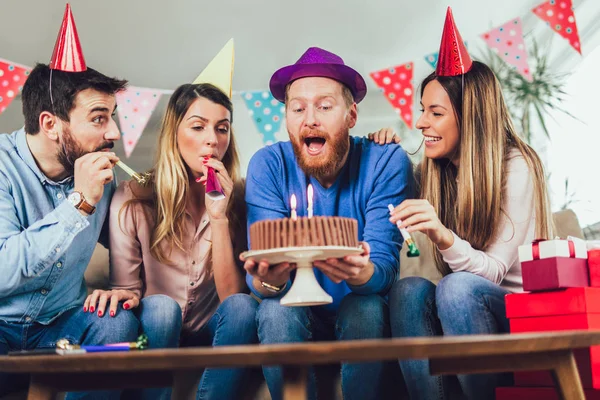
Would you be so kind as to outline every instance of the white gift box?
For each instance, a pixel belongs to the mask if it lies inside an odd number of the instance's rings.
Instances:
[[[588,259],[586,242],[580,239],[574,238],[570,240],[557,239],[541,241],[519,246],[518,251],[519,261],[524,262],[531,261],[538,258],[534,258],[534,247],[537,246],[539,251],[539,259],[558,257],[571,257],[583,259]],[[569,247],[569,242],[573,243],[574,254],[571,254],[571,251]]]

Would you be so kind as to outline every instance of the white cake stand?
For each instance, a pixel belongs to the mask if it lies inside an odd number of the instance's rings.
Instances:
[[[331,258],[341,258],[350,255],[357,255],[363,252],[362,248],[338,246],[314,246],[310,247],[291,247],[263,250],[248,251],[241,254],[242,260],[253,259],[257,262],[263,260],[272,265],[284,262],[296,263],[297,267],[295,278],[291,288],[288,292],[280,301],[281,304],[287,306],[312,306],[328,304],[332,303],[332,297],[323,290],[316,279],[313,268],[313,261],[320,260],[325,260]]]

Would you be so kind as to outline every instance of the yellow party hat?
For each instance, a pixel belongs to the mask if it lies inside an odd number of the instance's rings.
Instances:
[[[232,82],[234,62],[234,42],[231,38],[220,51],[193,82],[194,84],[207,83],[213,84],[220,89],[231,98],[232,94]]]

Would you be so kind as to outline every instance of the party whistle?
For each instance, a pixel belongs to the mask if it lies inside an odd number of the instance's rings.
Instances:
[[[146,186],[149,182],[150,178],[150,174],[149,173],[145,173],[141,174],[136,172],[121,161],[116,162],[116,166],[118,166],[126,173],[138,182],[138,184],[142,186]]]
[[[213,201],[225,199],[225,195],[223,190],[217,177],[216,178],[216,173],[214,169],[210,167],[207,167],[206,191],[206,195]]]
[[[397,221],[396,224],[404,240],[408,247],[407,256],[410,257],[419,257],[420,253],[416,245],[409,232],[405,229],[401,227],[401,221]],[[390,214],[390,216],[394,209],[394,207],[392,204],[389,204],[388,207]]]
[[[87,353],[98,352],[116,352],[121,351],[142,350],[148,348],[148,338],[146,334],[141,334],[135,342],[129,342],[100,345],[75,345],[70,343],[68,339],[61,339],[56,342],[56,349],[59,350],[69,351],[76,350],[82,350]]]

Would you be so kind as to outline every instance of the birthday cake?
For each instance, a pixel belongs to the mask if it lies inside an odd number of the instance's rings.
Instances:
[[[319,216],[310,218],[302,217],[294,219],[287,218],[259,221],[250,226],[250,240],[252,250],[262,250],[289,247],[328,246],[358,247],[358,233],[357,220],[343,217]]]

